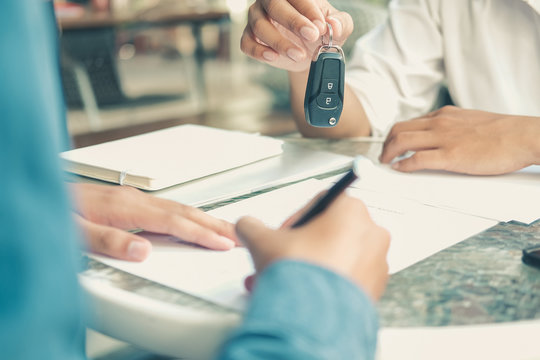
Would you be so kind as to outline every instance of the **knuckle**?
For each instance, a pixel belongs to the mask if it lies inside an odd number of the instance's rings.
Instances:
[[[112,251],[115,247],[115,243],[117,242],[117,236],[118,232],[117,230],[108,228],[110,229],[104,229],[100,234],[97,240],[97,244],[95,244],[101,252],[108,252]]]
[[[278,9],[281,4],[280,5],[280,1],[274,0],[265,0],[264,3],[263,7],[265,8],[267,13],[270,14],[274,13]]]
[[[295,33],[299,33],[303,25],[304,27],[304,22],[301,16],[293,16],[289,18],[288,22],[288,26],[291,31]]]
[[[256,59],[262,59],[263,57],[264,48],[260,45],[256,44],[253,44],[251,47],[250,52],[250,56]]]
[[[444,106],[440,109],[441,111],[441,112],[445,113],[454,111],[457,108],[454,106],[450,105],[446,105]]]
[[[111,193],[111,197],[110,195],[112,201],[117,201],[120,203],[125,202],[132,198],[134,196],[138,195],[139,191],[139,190],[129,186],[121,186],[119,187],[115,187],[111,189],[110,188]]]
[[[240,48],[243,53],[248,54],[248,50],[249,36],[247,33],[247,27],[244,31],[240,41]]]
[[[395,134],[392,140],[392,141],[394,144],[398,144],[407,143],[410,139],[410,134],[409,134],[406,132],[401,132],[396,134]]]
[[[182,210],[183,216],[187,218],[195,218],[201,216],[204,212],[201,210],[194,207],[190,206],[183,205]]]
[[[255,36],[259,37],[260,35],[264,34],[265,23],[266,21],[267,20],[260,18],[253,20],[250,25],[251,27],[251,29]]]

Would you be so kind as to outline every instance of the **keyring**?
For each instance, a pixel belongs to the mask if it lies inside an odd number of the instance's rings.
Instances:
[[[333,29],[330,23],[327,22],[326,24],[328,28],[328,33],[329,41],[327,45],[325,45],[324,40],[324,36],[321,36],[321,41],[323,46],[329,47],[333,47]]]

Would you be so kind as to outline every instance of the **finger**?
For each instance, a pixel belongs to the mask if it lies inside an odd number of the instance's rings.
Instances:
[[[114,211],[108,218],[109,225],[126,229],[141,228],[153,232],[173,235],[185,241],[190,242],[217,250],[227,250],[235,246],[236,236],[233,225],[222,220],[216,219],[198,209],[172,201],[155,197],[139,191],[124,189],[119,196],[113,199],[112,204]]]
[[[391,141],[397,135],[403,132],[408,132],[428,130],[431,119],[426,117],[421,117],[413,119],[406,121],[398,122],[394,124],[386,138],[384,145]]]
[[[404,172],[411,172],[425,169],[438,170],[446,170],[448,166],[447,161],[443,155],[443,151],[439,149],[434,150],[428,150],[416,152],[414,155],[404,160],[402,160],[393,164],[392,167],[396,170]]]
[[[251,293],[252,292],[255,285],[256,279],[256,274],[254,274],[246,277],[244,281],[244,285],[247,291]]]
[[[149,241],[141,237],[131,233],[110,227],[93,223],[77,215],[75,216],[87,239],[89,250],[119,259],[131,261],[141,261],[147,258],[151,251],[152,247]]]
[[[129,187],[119,187],[102,186],[89,188],[87,192],[83,192],[86,198],[90,198],[88,208],[94,209],[98,208],[102,211],[93,211],[93,214],[84,214],[85,218],[95,223],[125,229],[142,228],[152,232],[169,234],[197,244],[219,250],[229,249],[235,245],[236,237],[233,225],[222,220],[216,219],[195,208],[183,205],[173,201],[158,198]],[[91,206],[90,203],[98,203]]]
[[[441,115],[443,115],[447,116],[447,115],[455,113],[461,110],[461,109],[455,106],[450,105],[446,105],[427,114],[426,117],[433,117]]]
[[[161,218],[166,219],[163,227],[156,228],[156,230],[145,229],[150,231],[168,234],[170,234],[184,241],[202,246],[214,250],[229,250],[237,245],[235,242],[228,238],[220,235],[213,231],[185,217],[175,214],[170,214]]]
[[[270,19],[261,12],[255,7],[251,7],[248,19],[248,26],[253,34],[254,38],[267,45],[271,49],[277,53],[296,62],[304,61],[306,57],[306,52],[287,37],[279,31],[278,27],[271,22]],[[290,6],[287,2],[283,2],[284,6]]]
[[[243,217],[236,223],[236,229],[238,236],[246,246],[250,252],[254,261],[254,264],[258,272],[262,271],[276,256],[278,248],[284,239],[276,234],[276,231],[265,226],[261,221],[251,217]]]
[[[269,47],[256,40],[256,38],[248,25],[245,29],[241,39],[241,48],[242,52],[251,57],[259,61],[266,62],[270,62],[274,61],[279,57],[278,53]]]
[[[180,210],[168,209],[152,205],[152,196],[146,195],[147,197],[141,198],[141,202],[130,207],[123,207],[119,216],[122,222],[130,224],[129,228],[140,228],[152,232],[172,235],[185,241],[216,250],[228,250],[235,246],[235,241],[222,235],[210,228],[204,226],[188,218],[187,212],[192,213],[194,208],[185,207],[185,209]],[[219,225],[224,223],[220,220],[214,219]],[[228,235],[234,238],[234,235]]]
[[[233,224],[229,222],[212,216],[195,207],[185,205],[174,201],[163,199],[148,195],[153,206],[166,212],[179,215],[188,219],[200,225],[201,226],[229,239],[236,243],[239,243]],[[159,223],[153,222],[150,226],[159,225]],[[155,231],[146,228],[144,228],[150,231]]]
[[[318,40],[325,30],[324,15],[317,1],[315,0],[292,0],[288,1],[276,0],[263,0],[261,3],[267,15],[276,22],[289,30],[298,36],[309,42],[313,42]]]
[[[389,163],[397,157],[402,155],[409,151],[417,151],[436,148],[440,145],[437,140],[433,132],[429,131],[405,131],[395,134],[388,142],[384,144],[380,159],[381,163]]]

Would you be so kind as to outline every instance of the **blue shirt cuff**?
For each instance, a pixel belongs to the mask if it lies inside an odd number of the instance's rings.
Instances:
[[[226,359],[239,359],[252,357],[319,359],[373,359],[375,354],[378,325],[376,313],[372,302],[360,288],[340,275],[324,268],[304,262],[291,260],[283,260],[273,264],[260,274],[247,312],[242,325],[229,342],[224,353]]]

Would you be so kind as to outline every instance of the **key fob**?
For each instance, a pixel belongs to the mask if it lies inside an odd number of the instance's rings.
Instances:
[[[343,108],[345,63],[342,49],[338,46],[323,45],[319,50],[315,60],[311,63],[304,102],[305,118],[309,125],[316,127],[332,127],[337,125]]]

